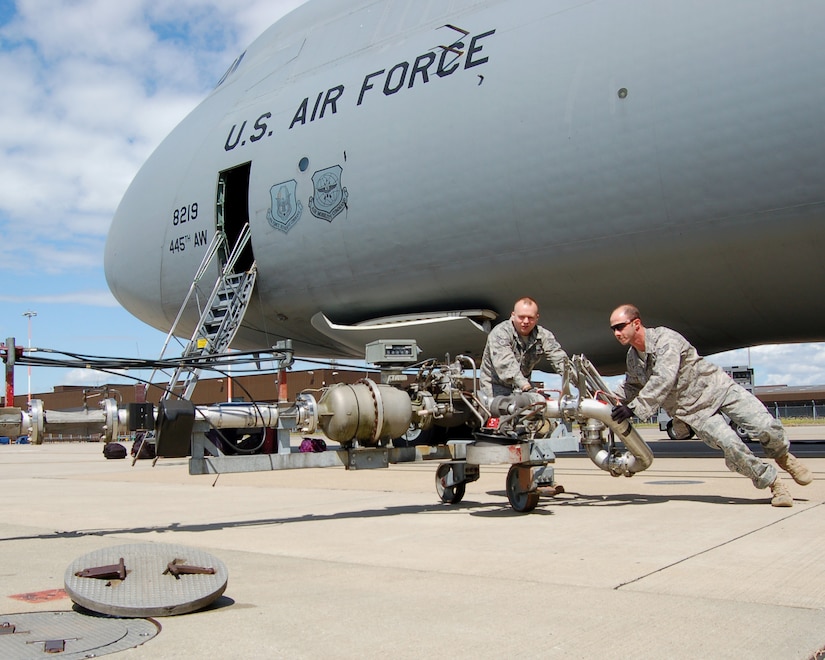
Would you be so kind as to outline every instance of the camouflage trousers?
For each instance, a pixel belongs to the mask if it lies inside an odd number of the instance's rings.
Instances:
[[[492,389],[493,390],[485,392],[490,402],[495,397],[512,395],[513,393],[521,390],[514,389],[512,385],[506,385],[495,382],[491,383]]]
[[[728,469],[750,478],[756,487],[762,489],[771,485],[777,477],[777,468],[772,464],[768,464],[753,454],[748,446],[743,442],[721,414],[726,415],[752,438],[761,444],[766,455],[771,458],[781,457],[789,451],[789,445],[781,422],[770,415],[762,403],[746,390],[738,385],[731,389],[720,409],[701,424],[693,427],[698,437],[709,446],[719,449],[723,452]]]

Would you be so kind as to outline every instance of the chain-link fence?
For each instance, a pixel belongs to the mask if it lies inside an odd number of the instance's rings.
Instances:
[[[772,402],[765,402],[765,406],[775,417],[780,419],[787,418],[811,418],[821,420],[825,424],[825,404],[813,402],[807,404]]]

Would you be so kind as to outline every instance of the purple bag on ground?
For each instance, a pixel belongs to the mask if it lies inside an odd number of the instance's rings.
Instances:
[[[304,438],[300,444],[299,451],[305,453],[313,452],[314,453],[322,452],[326,450],[326,444],[324,440],[320,438]]]

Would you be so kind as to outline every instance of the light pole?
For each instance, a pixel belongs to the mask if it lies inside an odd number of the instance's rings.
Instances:
[[[27,317],[28,321],[28,346],[29,352],[31,348],[31,344],[32,328],[31,321],[32,317],[37,316],[37,312],[29,310],[25,312],[24,311],[23,316]],[[29,363],[28,370],[28,391],[27,400],[30,404],[31,400],[31,366]]]

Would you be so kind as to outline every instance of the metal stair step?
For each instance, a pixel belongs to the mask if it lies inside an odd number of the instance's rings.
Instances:
[[[248,223],[243,229],[224,264],[222,273],[215,282],[206,307],[201,314],[197,327],[183,353],[184,358],[203,356],[224,352],[230,345],[249,305],[257,276],[257,269],[254,263],[247,272],[232,272],[242,251],[248,243],[250,236]],[[200,369],[189,366],[179,366],[170,378],[168,389],[171,393],[186,398],[190,397],[198,380]],[[206,253],[187,297],[178,316],[180,318],[201,276],[206,273],[209,265],[220,252],[221,241],[225,244],[225,234],[218,233]],[[169,333],[164,350],[174,332],[174,326]]]

